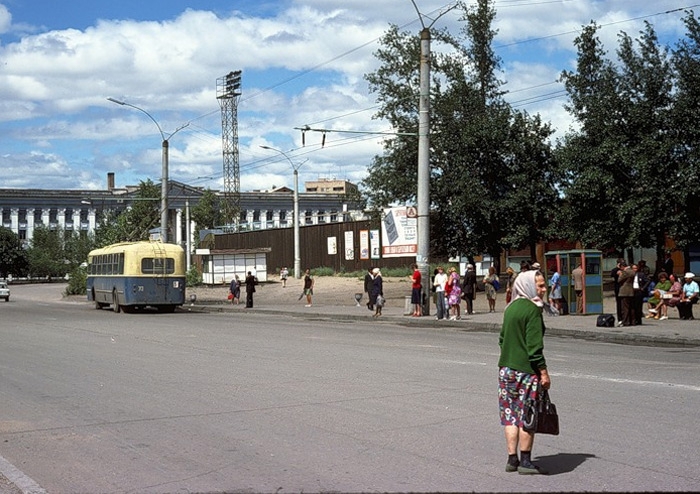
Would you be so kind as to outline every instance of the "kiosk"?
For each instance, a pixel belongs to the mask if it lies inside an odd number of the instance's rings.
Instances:
[[[602,252],[595,250],[567,250],[565,251],[553,251],[545,253],[545,274],[548,284],[555,269],[559,272],[561,278],[562,294],[564,298],[562,310],[562,314],[603,314],[603,286],[602,263]],[[579,263],[582,268],[580,299],[576,289],[573,273]],[[580,310],[577,312],[577,303],[580,303]]]

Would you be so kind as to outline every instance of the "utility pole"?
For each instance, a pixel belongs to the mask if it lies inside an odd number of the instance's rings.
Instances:
[[[420,76],[418,148],[417,195],[417,227],[418,231],[416,263],[421,274],[422,286],[422,315],[430,315],[430,284],[429,261],[430,237],[430,92],[431,37],[430,29],[440,17],[457,6],[456,4],[449,6],[438,15],[428,27],[424,24],[423,17],[414,0],[411,0],[418,14],[423,28],[420,34]]]
[[[179,127],[167,137],[159,124],[149,112],[138,106],[110,97],[107,100],[118,105],[131,107],[145,114],[156,126],[162,138],[162,161],[161,184],[161,206],[160,210],[161,216],[160,232],[162,243],[168,243],[168,202],[169,180],[169,140],[178,132],[189,125],[189,122]]]

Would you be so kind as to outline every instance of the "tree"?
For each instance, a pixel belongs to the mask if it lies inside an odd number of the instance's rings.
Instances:
[[[160,187],[156,185],[150,180],[140,182],[134,197],[129,199],[133,204],[124,211],[120,212],[115,210],[107,211],[103,216],[96,230],[96,245],[103,246],[121,242],[127,242],[143,240],[149,240],[150,230],[160,225]]]
[[[503,99],[497,72],[501,62],[490,47],[496,33],[491,27],[495,14],[491,0],[479,0],[474,8],[460,2],[465,26],[457,39],[442,30],[432,37],[445,46],[431,53],[431,83],[431,256],[490,253],[497,260],[503,248],[530,245],[544,232],[544,208],[551,208],[557,199],[552,180],[554,161],[547,142],[552,129],[524,113],[515,113]],[[377,117],[387,119],[398,132],[415,134],[418,128],[419,44],[416,36],[400,32],[393,26],[382,39],[382,48],[375,54],[382,64],[377,71],[366,76],[371,90],[377,93],[380,107]],[[415,200],[417,189],[417,139],[413,136],[400,135],[386,141],[383,155],[374,158],[368,177],[364,182],[370,203],[378,207]],[[544,189],[531,190],[536,196],[522,200],[527,195],[513,189],[514,179],[524,179],[524,175],[534,181],[546,177],[541,183]],[[525,207],[531,217],[525,227],[513,214],[513,207]]]
[[[28,261],[27,252],[23,249],[19,238],[12,230],[0,226],[0,277],[6,278],[10,275],[22,277],[28,275]]]
[[[207,188],[203,193],[198,202],[191,210],[191,218],[196,224],[196,228],[194,234],[195,239],[199,239],[199,231],[204,230],[211,229],[218,225],[222,225],[223,214],[221,208],[221,202],[214,192]]]
[[[692,243],[697,242],[700,229],[700,114],[698,110],[700,106],[700,23],[691,10],[685,17],[686,35],[677,45],[672,54],[672,64],[676,77],[676,91],[672,119],[675,123],[674,134],[677,140],[673,155],[678,177],[670,195],[670,202],[676,206],[672,214],[678,219],[671,227],[671,233],[679,247],[685,249]]]
[[[63,230],[52,230],[44,225],[40,225],[34,230],[28,253],[29,264],[31,275],[37,277],[48,277],[63,276],[69,271],[68,266],[68,261],[65,256],[63,245]]]
[[[567,236],[572,239],[580,239],[584,246],[621,251],[634,247],[656,247],[660,259],[669,225],[673,223],[660,209],[658,200],[672,187],[676,177],[672,150],[670,109],[672,105],[673,77],[666,50],[660,47],[652,26],[648,22],[636,41],[624,33],[619,34],[620,43],[617,54],[621,64],[617,67],[608,58],[596,34],[598,27],[594,24],[587,26],[575,41],[578,51],[576,71],[561,73],[570,99],[567,109],[579,123],[581,129],[569,133],[559,144],[557,151],[563,177],[562,190],[566,197],[566,208],[558,219],[560,226],[568,225]]]

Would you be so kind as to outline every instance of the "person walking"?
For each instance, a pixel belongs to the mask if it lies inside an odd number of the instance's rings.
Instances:
[[[253,308],[253,295],[256,291],[255,287],[258,283],[257,278],[253,275],[251,271],[248,271],[247,275],[244,281],[246,288],[246,308]]]
[[[505,426],[505,436],[508,459],[505,468],[506,472],[517,472],[523,475],[548,474],[547,472],[532,462],[532,451],[535,433],[527,431],[523,428],[523,413],[528,403],[536,400],[541,389],[549,390],[551,383],[544,354],[544,335],[545,329],[542,315],[547,288],[545,277],[538,271],[532,270],[519,273],[514,283],[512,301],[505,309],[499,339],[500,356],[498,361],[499,371],[499,408],[501,425]]]
[[[380,317],[382,314],[382,310],[384,303],[383,286],[383,282],[381,272],[379,268],[374,268],[373,273],[373,287],[372,289],[373,303],[376,307],[376,311],[373,317]]]
[[[231,303],[238,305],[240,301],[240,293],[241,285],[240,280],[238,275],[235,275],[233,280],[231,281],[230,288],[230,292],[232,295]]]
[[[583,291],[584,287],[583,270],[582,265],[579,261],[576,266],[576,268],[572,271],[572,275],[574,282],[574,290],[576,298],[576,314],[583,314],[584,310],[583,309]]]
[[[287,267],[283,267],[280,272],[280,278],[282,282],[283,288],[286,288],[286,284],[289,272]]]
[[[498,276],[496,275],[495,268],[491,266],[488,271],[488,275],[484,277],[483,281],[487,299],[489,307],[489,312],[495,312],[495,306],[497,294],[495,283],[498,283]]]
[[[421,300],[422,296],[422,286],[421,282],[422,276],[418,268],[418,265],[414,263],[412,266],[413,268],[413,273],[411,277],[412,288],[411,297],[411,302],[413,306],[413,310],[412,317],[420,317],[422,314],[422,304]]]
[[[313,289],[315,282],[310,272],[310,269],[306,268],[305,272],[303,293],[306,297],[306,303],[305,307],[312,307],[312,301]]]
[[[448,277],[442,266],[437,266],[437,274],[435,275],[433,285],[435,289],[436,313],[436,320],[441,320],[448,316],[446,308],[445,286],[448,280]]]
[[[367,272],[364,278],[364,292],[367,294],[368,298],[367,306],[368,310],[374,310],[372,299],[372,295],[373,277],[372,273],[375,267],[369,267]]]
[[[477,282],[473,264],[467,264],[463,279],[462,290],[462,295],[466,304],[466,311],[468,315],[474,314],[473,305],[477,289],[476,286]]]

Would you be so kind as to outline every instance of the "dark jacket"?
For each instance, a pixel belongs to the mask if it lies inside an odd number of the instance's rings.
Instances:
[[[474,299],[475,294],[476,290],[476,276],[475,271],[471,270],[465,272],[463,279],[462,288],[463,298],[469,298]]]
[[[365,274],[364,281],[364,291],[368,293],[369,294],[371,294],[372,290],[373,282],[373,278],[372,276],[369,272]]]
[[[255,276],[250,275],[246,277],[245,282],[246,288],[246,292],[253,293],[256,291],[255,287],[258,283],[258,282]]]

